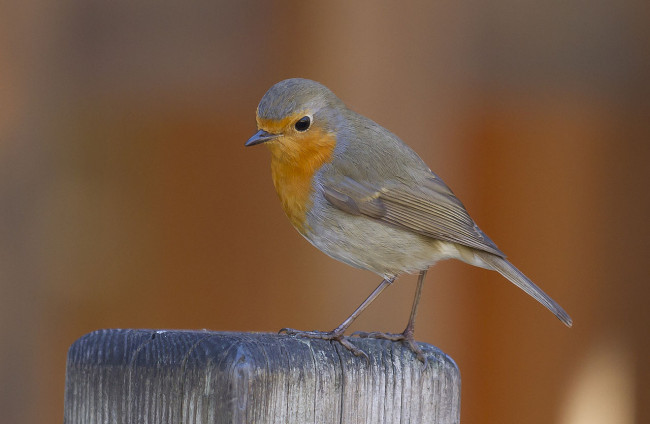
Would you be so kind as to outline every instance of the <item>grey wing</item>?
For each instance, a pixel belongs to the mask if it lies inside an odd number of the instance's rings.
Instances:
[[[335,207],[351,214],[367,216],[397,227],[440,240],[449,241],[490,253],[504,258],[505,256],[492,241],[479,228],[470,217],[463,205],[441,179],[432,173],[417,187],[406,187],[402,184],[387,184],[381,187],[359,182],[345,176],[337,181],[328,181],[323,184],[324,197]]]

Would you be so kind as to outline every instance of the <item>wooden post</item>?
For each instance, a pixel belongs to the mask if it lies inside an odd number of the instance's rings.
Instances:
[[[352,338],[352,342],[368,354],[369,360],[355,356],[337,343],[264,333],[234,333],[201,331],[101,330],[84,335],[70,347],[67,363],[64,424],[107,423],[187,424],[240,423],[320,423],[419,423],[450,424],[459,422],[460,402],[460,373],[452,359],[431,345],[420,344],[429,360],[426,366],[400,343],[377,340]]]

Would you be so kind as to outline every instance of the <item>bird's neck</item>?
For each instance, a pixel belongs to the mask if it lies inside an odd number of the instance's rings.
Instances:
[[[290,137],[282,137],[268,144],[272,156],[271,167],[273,183],[281,201],[282,206],[287,216],[296,229],[304,235],[307,230],[307,213],[312,208],[313,178],[317,171],[326,163],[331,162],[336,140],[333,134],[324,132],[313,128],[309,137],[302,137],[298,140]]]

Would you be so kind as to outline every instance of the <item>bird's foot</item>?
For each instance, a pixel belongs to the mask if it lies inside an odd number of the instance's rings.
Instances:
[[[354,354],[355,356],[362,357],[369,359],[367,354],[350,342],[347,338],[343,336],[343,333],[335,330],[327,332],[321,331],[304,331],[288,328],[284,328],[279,331],[279,334],[284,334],[292,336],[324,340],[337,341],[348,350]]]
[[[362,338],[369,338],[382,339],[392,341],[400,341],[407,345],[412,352],[417,356],[417,359],[426,364],[426,357],[424,353],[417,343],[414,338],[414,331],[407,329],[402,333],[371,332],[356,332],[351,335]]]

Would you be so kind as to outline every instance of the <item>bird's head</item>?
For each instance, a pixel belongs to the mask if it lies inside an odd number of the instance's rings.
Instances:
[[[249,139],[245,145],[250,146],[264,143],[270,148],[274,160],[302,161],[330,157],[336,144],[337,124],[340,120],[340,112],[345,109],[344,104],[325,86],[317,82],[306,79],[295,78],[282,81],[271,87],[263,97],[258,105],[256,117],[258,132]]]

